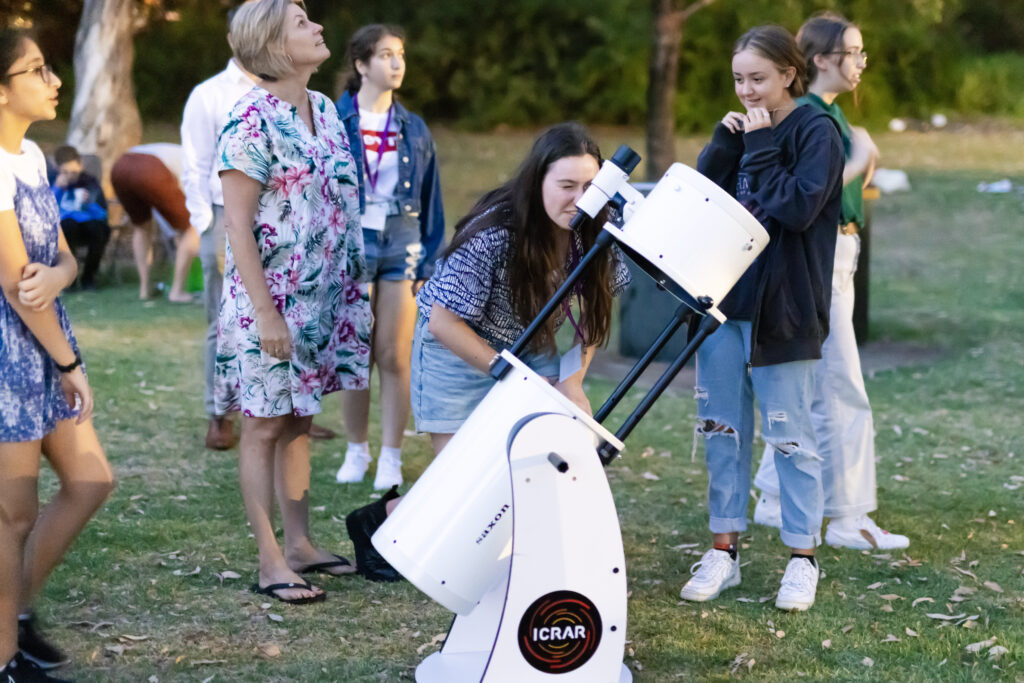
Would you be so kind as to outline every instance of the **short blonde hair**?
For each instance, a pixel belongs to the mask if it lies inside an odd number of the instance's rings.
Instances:
[[[231,21],[229,32],[229,41],[235,58],[248,71],[267,81],[276,81],[291,74],[293,70],[291,59],[284,49],[284,24],[285,12],[290,5],[295,4],[305,10],[303,0],[249,0],[238,8]]]

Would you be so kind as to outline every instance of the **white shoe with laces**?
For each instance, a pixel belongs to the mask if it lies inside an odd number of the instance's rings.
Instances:
[[[762,491],[755,508],[753,520],[756,524],[782,529],[781,509],[780,497]]]
[[[816,589],[819,577],[819,570],[810,560],[800,557],[790,559],[783,577],[775,604],[779,609],[793,611],[805,611],[811,607],[815,601]]]
[[[374,490],[384,490],[392,488],[394,486],[401,486],[403,482],[401,470],[401,459],[392,455],[383,453],[378,457],[377,464],[377,468],[374,483]]]
[[[909,537],[892,533],[880,528],[867,514],[855,517],[836,518],[831,521],[826,532],[825,540],[828,545],[835,547],[843,547],[860,550],[870,550],[874,549],[883,550],[901,549],[909,547]]]
[[[741,578],[738,553],[735,561],[727,551],[712,548],[705,553],[700,561],[693,564],[690,569],[692,577],[681,590],[680,595],[682,599],[694,602],[701,602],[714,599],[725,589],[739,585]]]
[[[342,465],[337,472],[336,477],[336,483],[357,483],[362,481],[368,468],[371,458],[370,453],[351,448],[346,451],[345,459]]]

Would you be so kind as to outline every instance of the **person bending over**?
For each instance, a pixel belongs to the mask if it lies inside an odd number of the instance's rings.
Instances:
[[[605,212],[574,230],[568,226],[576,213],[576,202],[601,167],[600,149],[585,128],[573,122],[553,126],[540,135],[512,180],[484,195],[458,224],[451,243],[441,256],[433,275],[416,296],[420,315],[412,345],[412,410],[418,431],[430,433],[435,453],[440,452],[495,382],[488,372],[500,351],[512,345],[594,243],[606,220]],[[572,298],[576,313],[568,304],[547,320],[521,360],[588,413],[592,411],[581,384],[595,349],[608,340],[613,300],[629,284],[629,272],[618,249],[613,247],[591,263]],[[372,580],[396,580],[397,574],[372,547],[368,539],[398,502],[396,488],[382,499],[350,514],[345,521],[356,549],[358,570]],[[561,373],[554,333],[567,320],[572,324],[575,344],[581,347],[580,364]]]

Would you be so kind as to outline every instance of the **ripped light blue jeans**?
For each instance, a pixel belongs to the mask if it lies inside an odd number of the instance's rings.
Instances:
[[[743,532],[747,527],[747,510],[750,497],[752,452],[754,433],[754,401],[756,396],[761,411],[763,439],[772,446],[781,489],[782,541],[792,548],[812,548],[819,545],[823,511],[821,468],[811,416],[816,361],[799,361],[747,369],[751,346],[751,323],[746,321],[727,321],[701,345],[697,353],[697,377],[698,423],[694,437],[704,436],[709,480],[710,530],[714,533]]]

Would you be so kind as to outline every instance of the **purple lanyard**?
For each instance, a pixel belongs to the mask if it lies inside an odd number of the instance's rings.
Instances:
[[[379,176],[381,162],[387,142],[394,105],[392,104],[388,110],[385,126],[380,139],[377,152],[377,164],[376,171],[371,171],[365,143],[362,145],[363,159],[367,182],[370,188],[370,194],[376,194],[376,187]],[[356,93],[353,97],[353,103],[357,112],[359,111],[358,96]]]
[[[569,299],[566,299],[563,303],[563,310],[567,318],[575,330],[576,337],[581,343],[586,344],[586,336],[573,316],[571,310]],[[570,258],[567,271],[572,272],[579,263],[580,257],[576,242],[576,235],[574,232],[570,237],[571,248],[570,249]],[[581,293],[581,286],[578,282],[573,289],[582,315],[583,307]]]

